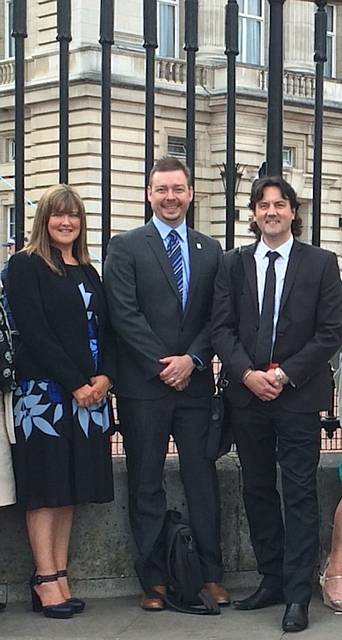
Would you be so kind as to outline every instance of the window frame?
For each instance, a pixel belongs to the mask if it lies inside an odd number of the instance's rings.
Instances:
[[[167,141],[167,155],[173,157],[177,158],[183,161],[184,162],[186,162],[186,138],[180,135],[178,135],[168,134]],[[179,145],[179,147],[183,146],[184,148],[184,152],[179,154],[169,149],[171,144],[178,145]]]
[[[283,165],[284,169],[291,169],[295,167],[295,155],[296,151],[295,147],[294,147],[290,145],[285,145],[283,146],[282,155]],[[286,156],[287,154],[288,160],[287,162]]]
[[[15,160],[15,138],[6,138],[5,142],[6,146],[6,157],[5,161],[8,162],[14,162]]]
[[[242,0],[243,4],[243,10],[242,12],[239,5],[239,31],[241,31],[241,36],[243,47],[242,47],[246,52],[247,32],[247,28],[241,29],[241,24],[247,24],[247,20],[252,20],[256,21],[260,23],[260,39],[259,62],[244,61],[241,59],[242,51],[239,51],[239,54],[237,58],[237,63],[261,67],[264,66],[265,54],[264,48],[265,26],[265,0],[261,0],[260,5],[260,16],[248,13],[248,0]]]
[[[324,66],[324,77],[328,79],[332,79],[336,77],[336,12],[336,5],[332,4],[327,4],[326,9],[330,8],[332,11],[332,21],[333,31],[327,31],[327,43],[330,39],[332,43],[331,50],[331,73],[327,74],[327,69],[328,59]],[[328,46],[327,48],[327,55],[328,53]]]
[[[15,206],[13,205],[6,205],[6,221],[7,235],[6,239],[9,238],[15,238]]]
[[[178,59],[179,57],[179,20],[179,0],[157,0],[157,35],[158,47],[156,51],[156,55],[160,57]],[[174,51],[172,56],[165,56],[160,54],[160,24],[159,13],[160,5],[170,6],[174,8]]]
[[[13,15],[13,10],[14,0],[5,0],[4,15],[4,50],[5,58],[10,58],[14,57],[15,53],[15,43],[14,39],[11,35],[12,28],[12,24],[10,24],[10,4],[12,7],[12,17]]]

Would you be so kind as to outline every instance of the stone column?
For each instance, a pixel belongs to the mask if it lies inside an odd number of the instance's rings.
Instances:
[[[225,64],[226,58],[224,53],[225,45],[224,41],[225,21],[225,8],[226,0],[199,0],[199,50],[196,57],[197,63],[204,64],[216,64],[220,63]]]
[[[314,63],[313,59],[314,51],[314,16],[316,5],[312,2],[305,0],[287,0],[284,4],[284,69],[287,70],[314,73]]]

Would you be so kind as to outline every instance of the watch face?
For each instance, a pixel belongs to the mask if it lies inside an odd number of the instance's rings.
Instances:
[[[280,369],[278,368],[276,369],[275,370],[275,377],[277,382],[281,382],[283,378],[283,375]]]

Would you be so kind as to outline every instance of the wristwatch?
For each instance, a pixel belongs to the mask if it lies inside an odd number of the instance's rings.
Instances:
[[[282,385],[283,385],[287,384],[288,380],[288,379],[285,373],[280,367],[276,367],[274,370],[275,378],[276,382],[277,382]]]

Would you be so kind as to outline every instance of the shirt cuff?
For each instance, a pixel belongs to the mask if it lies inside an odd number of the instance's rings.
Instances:
[[[189,353],[188,355],[190,356],[196,369],[199,371],[202,371],[206,369],[206,367],[201,359],[197,356],[193,354]]]

